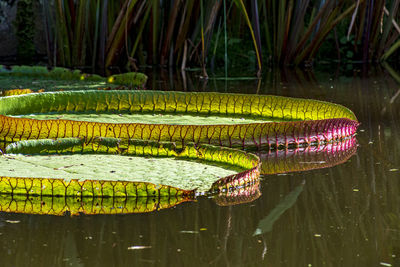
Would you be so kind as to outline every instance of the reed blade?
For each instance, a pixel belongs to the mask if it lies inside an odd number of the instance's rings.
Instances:
[[[106,49],[107,53],[105,63],[106,67],[110,66],[114,61],[118,59],[118,56],[122,48],[125,43],[126,38],[128,38],[126,33],[129,29],[131,25],[131,17],[137,2],[137,0],[126,0],[123,6],[120,11],[117,19],[109,36],[107,40]]]
[[[257,40],[254,32],[253,27],[249,18],[248,13],[244,4],[243,0],[234,0],[235,3],[237,7],[238,7],[245,19],[251,34],[255,50],[257,59],[257,64],[258,72],[260,73],[262,69],[262,65],[261,52],[259,49],[257,42]]]

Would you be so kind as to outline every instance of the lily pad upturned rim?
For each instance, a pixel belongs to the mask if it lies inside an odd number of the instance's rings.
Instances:
[[[50,92],[4,97],[0,99],[0,122],[3,126],[0,130],[0,136],[8,141],[14,141],[24,139],[35,139],[77,137],[92,138],[97,136],[177,142],[183,145],[187,142],[206,143],[217,145],[242,148],[252,146],[260,148],[275,149],[291,148],[313,144],[317,145],[354,135],[359,124],[354,114],[349,109],[336,104],[314,100],[262,95],[227,94],[215,93],[191,93],[164,91],[117,91],[113,90],[107,91],[88,90],[87,91]],[[219,125],[184,125],[133,123],[104,123],[63,120],[40,120],[10,117],[6,115],[21,115],[34,113],[61,112],[90,112],[98,113],[103,112],[153,112],[203,114],[239,115],[263,118],[280,118],[283,122],[268,122],[241,124]]]
[[[113,138],[97,138],[90,140],[86,140],[79,138],[64,138],[66,139],[26,140],[13,143],[6,148],[7,154],[64,154],[79,151],[83,153],[106,153],[127,155],[160,157],[173,157],[183,159],[198,159],[215,163],[228,164],[245,169],[236,174],[221,178],[215,182],[207,192],[200,192],[195,189],[191,190],[184,190],[168,185],[159,185],[143,182],[112,181],[84,179],[79,180],[73,179],[66,181],[62,179],[40,178],[6,177],[0,177],[0,194],[27,195],[60,196],[105,197],[130,197],[147,196],[194,195],[215,194],[222,191],[239,189],[254,183],[259,177],[260,160],[256,155],[236,149],[207,145],[188,144],[182,149],[177,148],[174,143],[137,140],[128,140]]]

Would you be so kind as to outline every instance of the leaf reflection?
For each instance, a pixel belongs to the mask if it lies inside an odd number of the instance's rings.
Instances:
[[[287,195],[286,195],[278,205],[265,217],[261,220],[259,222],[257,228],[254,233],[253,236],[263,234],[272,230],[273,226],[273,225],[280,217],[285,211],[292,207],[297,200],[298,197],[303,190],[305,184],[305,180],[303,180],[303,182]]]

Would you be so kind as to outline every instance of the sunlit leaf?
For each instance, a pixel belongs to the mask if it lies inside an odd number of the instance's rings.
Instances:
[[[339,105],[320,101],[273,96],[268,96],[233,94],[144,91],[88,91],[49,92],[3,97],[0,101],[0,137],[7,142],[20,141],[8,146],[5,150],[7,158],[12,153],[37,154],[100,153],[193,159],[220,164],[227,164],[233,168],[239,168],[236,173],[218,179],[206,188],[195,188],[191,187],[183,189],[174,182],[151,183],[147,180],[104,179],[95,177],[64,178],[43,176],[39,179],[25,176],[15,177],[4,175],[0,181],[0,191],[5,194],[20,195],[105,197],[122,197],[218,194],[222,206],[249,201],[259,196],[258,183],[260,162],[257,156],[230,147],[255,147],[270,150],[306,148],[313,145],[324,146],[352,139],[358,126],[357,117],[348,109]],[[77,114],[116,114],[119,118],[127,114],[164,114],[168,116],[217,116],[257,120],[250,123],[216,124],[190,124],[128,122],[122,123],[99,122],[63,119],[37,119],[52,114],[59,116],[67,116]],[[50,168],[55,171],[73,172],[74,163],[67,162]],[[57,75],[74,75],[62,69],[56,69]],[[234,196],[242,196],[242,201],[233,200]],[[117,168],[110,168],[109,173],[115,174]],[[113,76],[113,81],[121,77],[124,84],[123,76]],[[8,160],[20,160],[16,156]],[[22,117],[30,114],[31,118]]]
[[[0,98],[0,120],[2,127],[0,131],[0,136],[9,141],[32,138],[36,139],[74,137],[91,138],[98,136],[177,142],[177,146],[186,142],[207,143],[228,146],[237,146],[242,147],[250,145],[260,147],[265,146],[270,148],[293,147],[331,141],[353,135],[358,126],[355,115],[345,107],[331,103],[305,99],[300,99],[272,96],[208,93],[197,93],[142,91],[73,91],[65,92],[44,93],[23,95],[18,97]],[[80,122],[65,120],[50,120],[44,121],[4,116],[53,112],[92,112],[96,113],[107,112],[129,113],[138,112],[185,114],[236,116],[259,118],[268,121],[269,118],[282,120],[283,122],[252,123],[237,125],[173,125],[169,124],[111,123]]]
[[[123,177],[115,176],[115,170],[111,179],[106,179],[109,173],[98,175],[104,178],[94,176],[89,173],[75,174],[69,168],[74,166],[64,164],[72,162],[72,159],[56,157],[46,159],[31,157],[23,159],[19,154],[3,162],[0,168],[5,168],[2,173],[9,173],[8,168],[21,168],[19,161],[28,163],[22,170],[30,172],[30,164],[42,165],[47,168],[41,175],[48,175],[40,177],[32,177],[33,174],[26,174],[22,177],[0,177],[0,193],[7,194],[61,196],[116,197],[158,196],[177,195],[188,195],[201,194],[208,191],[217,192],[224,190],[223,188],[234,185],[244,185],[259,178],[259,157],[236,149],[206,145],[198,145],[188,144],[182,149],[176,148],[174,143],[137,140],[129,140],[110,138],[97,138],[93,140],[87,140],[76,138],[67,138],[54,140],[47,139],[22,141],[9,145],[6,149],[7,153],[34,155],[40,154],[44,155],[76,153],[83,154],[121,154],[125,156],[162,157],[159,161],[166,157],[185,160],[189,159],[202,160],[204,164],[217,163],[237,171],[231,171],[232,174],[223,178],[212,176],[203,179],[197,178],[201,183],[194,187],[193,183],[187,178],[181,180],[179,174],[168,176],[168,165],[159,165],[166,171],[158,173],[158,177],[147,177],[153,173],[149,170],[140,177],[132,180],[132,174],[124,173],[122,166],[117,169],[123,173]],[[78,155],[78,163],[75,172],[80,169],[88,170],[88,165],[92,164],[90,156],[83,157]],[[195,162],[189,163],[185,166],[189,173],[196,174]],[[110,161],[120,162],[121,158],[108,157]],[[94,164],[101,163],[97,155]],[[114,165],[110,163],[104,166],[108,169]],[[58,165],[54,165],[57,158],[61,160]],[[60,170],[68,173],[61,177]],[[131,164],[127,163],[128,173]],[[34,174],[36,167],[31,170]],[[12,171],[11,174],[21,172]]]

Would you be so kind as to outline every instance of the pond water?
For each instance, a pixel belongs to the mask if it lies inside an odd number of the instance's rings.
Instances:
[[[339,164],[329,168],[313,169],[303,166],[328,167],[327,156],[301,158],[298,162],[307,171],[264,175],[260,183],[260,189],[236,198],[200,198],[194,202],[186,202],[171,208],[149,213],[118,215],[107,215],[53,216],[0,213],[0,253],[2,266],[267,266],[400,266],[400,81],[396,81],[385,68],[344,74],[339,71],[317,72],[283,71],[267,73],[261,83],[256,80],[233,80],[229,81],[210,79],[207,83],[190,74],[169,76],[161,72],[161,77],[151,76],[147,87],[162,90],[211,91],[268,94],[318,99],[342,104],[353,110],[361,123],[357,137],[358,147],[337,160]],[[334,152],[330,158],[335,162],[336,157]]]

